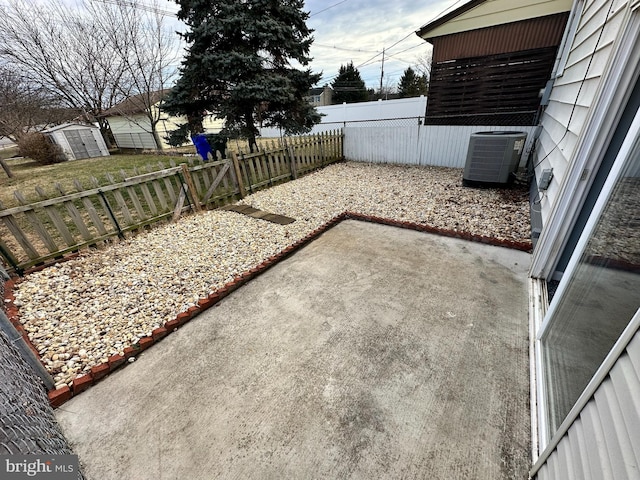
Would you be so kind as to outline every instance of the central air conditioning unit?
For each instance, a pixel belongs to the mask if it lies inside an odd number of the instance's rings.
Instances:
[[[510,131],[489,131],[485,132],[478,132],[471,135],[463,177],[463,186],[503,186],[510,183],[513,178],[513,174],[518,168],[527,136],[526,132]]]

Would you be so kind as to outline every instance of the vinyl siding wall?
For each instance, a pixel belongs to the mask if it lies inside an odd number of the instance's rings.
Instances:
[[[423,39],[429,38],[498,25],[570,11],[572,0],[488,0],[440,25],[422,34]]]
[[[142,115],[136,115],[130,117],[118,116],[108,117],[108,122],[116,142],[119,148],[146,149],[157,149],[155,141],[151,132],[150,124],[148,118]]]
[[[549,103],[541,119],[542,131],[538,141],[535,160],[537,177],[544,169],[553,168],[554,177],[548,189],[540,202],[543,224],[547,222],[553,205],[558,196],[562,182],[571,163],[584,125],[601,85],[603,75],[607,68],[615,40],[621,26],[627,4],[627,0],[587,0],[584,6],[581,19],[562,75],[556,78]]]
[[[156,149],[156,143],[153,137],[149,119],[145,114],[135,114],[127,116],[111,116],[107,118],[118,147],[122,148],[145,149]],[[160,138],[162,149],[172,148],[163,138],[171,131],[177,129],[181,123],[186,123],[186,119],[179,117],[173,117],[163,114],[156,126],[156,129]],[[223,127],[224,121],[211,117],[206,117],[202,124],[206,133],[218,133]]]

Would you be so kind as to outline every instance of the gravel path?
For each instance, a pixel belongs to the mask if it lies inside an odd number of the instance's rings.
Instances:
[[[530,232],[527,193],[522,190],[469,189],[461,186],[461,169],[371,165],[349,162],[333,165],[300,179],[251,195],[241,202],[262,210],[295,218],[296,222],[283,226],[225,211],[212,211],[186,217],[176,223],[163,225],[102,250],[84,253],[80,257],[29,275],[15,287],[15,303],[20,309],[21,321],[58,386],[70,385],[74,378],[139,340],[229,281],[312,232],[345,211],[416,223],[520,242],[528,241]]]

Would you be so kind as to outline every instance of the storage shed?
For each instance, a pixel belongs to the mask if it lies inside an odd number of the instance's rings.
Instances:
[[[71,123],[66,123],[41,131],[55,143],[60,146],[67,160],[73,160],[105,156],[109,156],[109,151],[100,132],[99,128],[92,125]]]

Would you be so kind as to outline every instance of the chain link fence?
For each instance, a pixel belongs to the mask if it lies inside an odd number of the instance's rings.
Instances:
[[[352,121],[344,123],[344,155],[348,160],[378,163],[392,163],[408,165],[436,166],[458,168],[464,168],[468,151],[469,140],[472,134],[482,131],[494,131],[498,130],[523,131],[528,134],[525,152],[530,150],[532,137],[531,132],[534,127],[524,124],[519,126],[505,125],[433,125],[425,124],[425,117],[401,118],[358,121]]]
[[[42,381],[23,358],[18,348],[6,333],[0,329],[0,455],[68,455],[73,453],[57,423]],[[82,473],[78,472],[78,479],[84,479]],[[3,279],[0,283],[0,290],[4,289]],[[5,314],[0,311],[0,316]]]
[[[388,128],[397,127],[417,127],[424,124],[424,117],[403,117],[399,118],[389,118],[362,120],[354,120],[339,122],[331,122],[320,124],[324,127],[328,127],[333,130],[343,128],[359,128],[382,127]]]
[[[538,116],[538,110],[529,110],[525,111],[521,111],[494,113],[459,115],[427,115],[425,121],[426,125],[459,126],[531,126],[536,125]]]
[[[5,311],[6,312],[4,298],[5,300],[5,281],[9,279],[9,276],[6,271],[3,265],[0,264],[0,300],[3,302],[0,306],[0,314]]]

